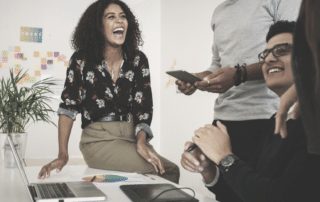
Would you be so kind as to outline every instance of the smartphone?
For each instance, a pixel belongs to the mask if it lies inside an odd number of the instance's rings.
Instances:
[[[182,70],[177,70],[175,71],[167,71],[166,73],[184,82],[193,84],[197,81],[201,81],[203,80],[198,77],[186,71]]]

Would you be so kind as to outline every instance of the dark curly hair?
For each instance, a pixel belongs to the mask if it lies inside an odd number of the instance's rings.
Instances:
[[[76,27],[71,40],[71,44],[72,48],[76,51],[80,51],[84,52],[87,59],[91,59],[95,62],[99,62],[103,59],[105,50],[106,43],[104,33],[104,29],[102,20],[105,9],[111,4],[116,4],[120,6],[126,15],[128,23],[128,27],[125,41],[122,47],[122,53],[125,58],[129,61],[133,61],[135,56],[139,53],[139,46],[143,46],[143,41],[141,37],[141,32],[139,28],[139,24],[135,17],[127,5],[123,2],[119,0],[98,0],[89,6],[83,14]]]
[[[267,42],[274,36],[281,33],[291,33],[293,34],[295,28],[296,22],[294,21],[277,21],[277,22],[270,26],[269,31],[267,34],[266,39]]]

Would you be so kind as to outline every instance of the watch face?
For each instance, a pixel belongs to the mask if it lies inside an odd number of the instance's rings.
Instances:
[[[221,165],[225,167],[230,166],[234,163],[234,158],[231,156],[227,156],[223,158],[221,164]]]

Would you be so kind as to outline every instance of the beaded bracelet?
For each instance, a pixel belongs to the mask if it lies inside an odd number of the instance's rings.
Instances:
[[[235,66],[236,70],[234,77],[235,85],[235,86],[239,86],[241,83],[241,72],[240,65],[238,64]]]
[[[243,67],[243,74],[241,83],[243,83],[247,81],[247,74],[246,63],[245,63],[240,67]]]

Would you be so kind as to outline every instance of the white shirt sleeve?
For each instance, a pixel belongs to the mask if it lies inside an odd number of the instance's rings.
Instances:
[[[205,180],[206,179],[202,179],[203,182],[206,187],[213,187],[218,181],[220,174],[220,172],[217,166],[216,168],[216,174],[214,180],[210,183],[207,184]]]
[[[274,9],[274,18],[275,22],[283,20],[294,21],[296,21],[299,13],[302,0],[273,0],[276,1],[269,6],[272,6]]]

